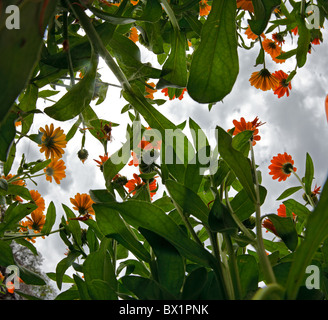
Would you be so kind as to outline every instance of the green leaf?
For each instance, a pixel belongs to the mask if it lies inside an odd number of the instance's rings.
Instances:
[[[81,246],[82,245],[81,234],[81,228],[78,220],[70,220],[70,218],[76,218],[76,217],[73,211],[68,207],[64,204],[62,204],[62,206],[66,214],[68,222],[67,228],[72,234],[77,244]]]
[[[9,243],[6,241],[1,241],[0,239],[0,249],[1,253],[0,258],[0,264],[2,267],[6,267],[10,265],[15,265],[15,261],[13,255],[12,250]]]
[[[207,279],[207,273],[206,269],[202,267],[203,268],[198,268],[190,273],[186,279],[183,289],[181,299],[184,300],[198,300],[201,293],[206,283]]]
[[[162,210],[158,207],[147,202],[135,200],[131,200],[121,203],[108,203],[107,206],[120,212],[120,213],[127,222],[136,228],[141,227],[152,231],[164,238],[177,248],[180,254],[193,261],[205,266],[209,266],[215,264],[213,256],[202,247],[187,237],[180,227]]]
[[[75,274],[73,274],[73,276],[74,280],[79,292],[80,298],[80,300],[90,300],[90,296],[89,295],[87,286],[84,280],[77,275]]]
[[[20,277],[24,282],[25,284],[32,285],[46,285],[46,283],[42,277],[38,274],[30,270],[29,270],[23,266],[16,263],[17,267],[18,266],[20,273]]]
[[[313,162],[311,157],[308,152],[306,155],[306,167],[304,180],[305,190],[308,195],[311,196],[312,191],[311,190],[312,182],[314,178],[314,167]]]
[[[172,199],[185,213],[190,214],[194,216],[198,219],[205,225],[207,225],[208,216],[209,210],[205,204],[199,196],[192,190],[177,182],[169,179],[165,181],[165,185]]]
[[[301,189],[302,189],[302,186],[298,186],[294,187],[291,187],[287,189],[284,191],[283,192],[276,200],[281,200],[286,198],[290,196]]]
[[[9,230],[16,226],[22,219],[36,209],[37,207],[36,205],[31,203],[26,203],[28,204],[21,204],[17,205],[13,204],[11,206],[13,207],[9,207],[6,212],[4,221],[0,224],[0,234],[7,230]]]
[[[46,160],[41,162],[37,162],[30,170],[30,173],[33,174],[43,169],[49,165],[51,161],[51,159]]]
[[[7,176],[9,173],[12,167],[16,154],[16,144],[14,141],[11,147],[8,155],[7,160],[4,164],[3,167],[3,172],[4,176]]]
[[[184,282],[185,267],[183,259],[175,247],[171,245],[168,241],[149,230],[141,228],[139,230],[149,243],[153,250],[157,258],[156,261],[158,276],[158,280],[162,287],[163,287],[173,295],[178,298],[180,290]]]
[[[238,227],[237,226],[235,222],[231,216],[230,212],[225,205],[223,205],[219,197],[218,196],[215,200],[209,213],[208,219],[208,223],[212,231],[216,232],[225,233],[223,232],[230,233],[234,233],[236,232]]]
[[[49,235],[54,224],[56,220],[56,209],[54,204],[53,201],[51,201],[48,207],[46,217],[45,223],[42,229],[42,233]]]
[[[122,219],[116,210],[114,210],[104,204],[94,204],[93,207],[95,211],[97,223],[100,229],[105,236],[115,239],[129,250],[137,257],[147,262],[151,262],[151,258],[149,253],[144,247],[137,239],[128,226]]]
[[[107,300],[105,301],[112,300],[117,300],[118,298],[116,292],[112,289],[108,283],[102,280],[98,279],[94,279],[89,282],[87,282],[87,289],[90,296],[93,300]]]
[[[163,288],[155,281],[151,279],[142,277],[134,276],[125,276],[120,279],[125,287],[132,292],[141,300],[174,300],[174,297]]]
[[[53,15],[57,4],[57,0],[49,1],[44,0],[36,1],[3,0],[2,3],[2,9],[0,13],[0,45],[1,49],[0,74],[0,86],[1,90],[0,95],[0,127],[7,122],[6,116],[18,96],[27,84],[38,61],[43,43],[43,35],[50,19]],[[4,9],[9,5],[14,5],[18,6],[19,12],[19,29],[7,29],[5,24],[7,17]],[[41,22],[41,12],[44,5],[45,6]],[[7,62],[15,60],[14,64]],[[2,156],[0,160],[6,161]],[[4,150],[1,145],[0,150]]]
[[[300,68],[304,66],[306,62],[309,49],[309,47],[311,39],[311,35],[310,31],[306,26],[305,20],[300,18],[298,18],[298,33],[299,35],[297,45],[297,50],[296,54],[297,66]]]
[[[237,263],[241,285],[242,290],[241,294],[242,298],[246,298],[247,300],[247,294],[256,290],[257,290],[258,286],[259,275],[258,264],[256,260],[253,256],[244,254],[237,256]]]
[[[157,89],[161,89],[168,86],[173,87],[181,88],[185,88],[187,84],[187,68],[185,47],[186,45],[186,41],[185,37],[182,32],[175,31],[171,35],[171,50],[167,59],[164,64],[162,68],[161,78],[156,86]]]
[[[286,285],[287,297],[289,299],[295,299],[299,289],[302,284],[303,275],[304,275],[306,267],[310,264],[313,257],[320,245],[328,236],[328,185],[327,180],[322,191],[320,199],[313,212],[309,216],[305,228],[305,238],[296,251],[294,260],[292,264]]]
[[[252,1],[254,8],[255,19],[253,20],[248,20],[249,25],[253,33],[254,33],[259,36],[263,33],[268,23],[272,13],[273,9],[279,5],[280,5],[280,0],[252,0]]]
[[[232,89],[237,77],[239,70],[235,17],[236,17],[236,2],[228,0],[221,0],[219,1],[213,1],[212,8],[210,13],[202,28],[201,37],[201,43],[194,53],[190,68],[190,73],[187,88],[188,92],[192,99],[200,103],[212,103],[222,100]]]
[[[297,217],[303,221],[307,219],[310,216],[311,212],[306,206],[300,203],[293,199],[289,199],[283,202],[283,203],[286,207],[286,212],[290,214],[291,217],[292,215],[293,212]]]
[[[298,244],[298,235],[295,228],[295,224],[291,217],[281,217],[275,214],[268,214],[267,216],[272,222],[276,230],[278,235],[283,241],[290,250],[294,251],[296,248]]]
[[[112,263],[110,256],[108,252],[108,247],[111,243],[111,239],[103,238],[101,242],[100,246],[98,250],[89,254],[83,264],[83,270],[85,278],[89,293],[91,296],[95,294],[94,285],[93,280],[100,280],[107,284],[109,290],[110,289],[116,291],[117,289],[117,282],[114,269]],[[98,285],[103,288],[102,284]]]
[[[59,262],[56,267],[56,281],[58,289],[61,290],[63,281],[63,278],[67,269],[71,266],[74,261],[80,256],[80,252],[73,251],[69,251],[68,255]]]
[[[6,117],[5,121],[3,122],[0,121],[0,161],[6,162],[9,155],[9,153],[10,149],[15,137],[16,132],[15,127],[15,122],[18,116],[14,113],[9,113]],[[3,109],[1,108],[0,108],[1,111]]]
[[[255,191],[252,174],[251,166],[249,160],[239,151],[233,148],[232,143],[232,139],[230,135],[221,128],[217,127],[218,150],[221,156],[233,171],[237,177],[251,200],[255,203],[256,201],[256,196]]]
[[[96,54],[92,54],[91,60],[89,68],[85,76],[75,85],[60,99],[53,105],[44,109],[44,112],[50,117],[56,120],[61,121],[65,121],[73,118],[80,114],[90,103],[92,98],[93,98],[95,86],[95,79],[97,71],[98,61],[98,57]]]

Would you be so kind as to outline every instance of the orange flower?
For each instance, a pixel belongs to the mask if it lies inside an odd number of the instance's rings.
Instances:
[[[130,0],[131,4],[135,6],[136,5],[138,4],[139,0]]]
[[[285,181],[290,175],[292,171],[296,172],[297,169],[293,166],[294,164],[292,157],[285,152],[284,154],[280,154],[280,153],[276,156],[273,157],[271,161],[271,165],[268,167],[270,170],[269,174],[273,176],[272,178],[274,179],[278,179],[279,183],[281,181]]]
[[[287,60],[278,58],[279,56],[279,55],[276,57],[272,57],[272,60],[276,63],[282,64],[283,63]],[[280,54],[286,53],[285,52],[285,51],[281,50]]]
[[[130,30],[130,32],[129,39],[133,41],[135,43],[139,40],[139,36],[136,28],[134,27],[133,26]]]
[[[257,35],[253,33],[249,25],[245,32],[245,35],[246,33],[248,39],[256,40],[258,37]]]
[[[247,10],[251,12],[254,12],[254,8],[252,2],[252,0],[237,0],[237,8],[240,9]]]
[[[199,3],[199,15],[202,16],[206,16],[210,13],[211,7],[211,6],[207,4],[207,1],[209,0],[201,0]]]
[[[278,86],[274,88],[274,94],[278,95],[278,98],[280,98],[286,94],[287,98],[289,95],[289,90],[291,90],[292,89],[291,84],[289,81],[287,84],[286,79],[288,78],[288,74],[287,74],[281,70],[274,72],[273,75],[278,79],[279,83]]]
[[[52,182],[52,179],[53,177],[57,184],[60,184],[60,180],[66,177],[65,171],[66,167],[64,161],[60,159],[56,158],[55,159],[51,161],[51,162],[44,170],[44,171],[46,175],[46,180]]]
[[[275,33],[272,35],[272,39],[280,46],[285,43],[285,41],[283,35],[280,33]]]
[[[286,208],[287,207],[283,204],[281,204],[277,210],[277,212],[278,216],[283,217],[287,217]],[[297,217],[296,216],[296,214],[292,212],[293,218]]]
[[[16,121],[15,124],[16,128],[17,126],[21,126],[22,124],[22,122],[20,121]]]
[[[37,210],[36,208],[32,213],[33,214],[34,212],[39,213],[43,213],[43,212],[45,209],[45,202],[43,198],[40,193],[36,190],[30,190],[30,194],[34,202],[37,206]]]
[[[298,35],[298,28],[296,25],[296,27],[291,30],[291,31],[295,36]]]
[[[183,98],[184,93],[188,90],[185,87],[182,91],[182,92],[178,98],[180,100],[184,99]],[[169,88],[165,88],[161,90],[162,94],[163,92],[165,96],[169,96],[168,90],[169,90]],[[175,95],[171,98],[169,97],[169,100],[172,100],[176,98]]]
[[[233,134],[234,136],[241,132],[246,130],[250,130],[253,131],[252,143],[253,147],[256,143],[257,140],[258,142],[261,138],[258,134],[258,129],[256,128],[265,123],[258,122],[258,117],[257,117],[251,122],[246,122],[246,121],[242,116],[240,120],[241,121],[233,120],[233,123],[235,127]]]
[[[328,95],[326,95],[325,102],[325,110],[327,121],[328,123]]]
[[[266,232],[270,231],[276,235],[278,236],[277,232],[272,222],[269,218],[267,218],[262,222],[262,226],[267,229]]]
[[[141,188],[141,187],[146,184],[142,180],[138,175],[134,173],[133,175],[134,179],[130,179],[125,185],[125,186],[128,190],[130,194],[131,192],[134,196],[136,194],[137,190]],[[156,194],[157,188],[157,184],[156,179],[153,179],[152,182],[149,183],[149,188],[151,199]]]
[[[273,89],[279,84],[278,79],[274,76],[266,69],[263,69],[257,72],[253,72],[249,80],[252,86],[253,86],[258,89],[265,91]]]
[[[317,187],[317,185],[315,185],[315,187],[313,191],[312,192],[313,197],[314,196],[320,194],[320,192],[321,186]]]
[[[133,152],[132,150],[131,155],[133,158],[128,164],[130,166],[134,165],[136,168],[139,164],[139,160],[135,152]]]
[[[116,7],[120,6],[120,2],[116,3],[110,3],[105,0],[99,0],[100,2],[110,7],[113,6],[118,6]]]
[[[14,180],[9,182],[9,183],[14,185],[25,186],[25,182],[23,180],[19,179],[18,180]],[[11,174],[6,175],[8,176],[1,176],[1,179],[4,179],[8,181],[9,180],[13,178],[14,176]]]
[[[100,170],[103,171],[103,167],[105,162],[109,159],[108,153],[107,153],[103,156],[99,156],[100,160],[101,161],[97,160],[94,159],[94,161],[98,163],[98,165],[96,166],[100,167]]]
[[[310,42],[314,45],[320,45],[320,41],[321,41],[319,37],[317,37],[315,38]]]
[[[75,206],[72,208],[78,211],[80,215],[90,214],[94,215],[95,213],[92,207],[92,205],[94,202],[88,194],[84,193],[83,194],[77,193],[74,198],[70,198],[70,202]]]
[[[40,152],[45,152],[45,155],[46,159],[52,158],[61,158],[64,153],[63,147],[64,148],[65,148],[67,143],[66,139],[66,135],[65,135],[63,130],[59,127],[59,128],[54,129],[54,124],[53,126],[52,122],[49,128],[48,125],[45,125],[45,128],[41,128],[39,129],[43,134],[42,139],[41,137],[42,143],[38,146],[41,147]]]
[[[154,87],[156,86],[155,83],[151,82],[152,83],[147,83],[146,87],[145,85],[145,91],[148,93],[145,97],[153,100],[154,98],[153,94],[158,91],[155,89],[151,89],[150,87],[156,88]]]
[[[263,40],[262,44],[264,51],[271,55],[272,58],[276,58],[281,52],[281,47],[273,40],[267,38]]]

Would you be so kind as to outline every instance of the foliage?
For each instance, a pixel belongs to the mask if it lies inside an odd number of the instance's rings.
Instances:
[[[0,25],[1,69],[0,86],[0,159],[3,163],[0,184],[0,266],[18,265],[22,281],[28,285],[47,285],[41,276],[21,265],[14,257],[10,243],[19,243],[35,253],[34,243],[57,232],[68,249],[67,254],[48,275],[61,291],[64,282],[72,286],[57,296],[56,300],[179,299],[281,299],[326,298],[328,184],[313,187],[314,166],[311,156],[307,154],[303,178],[298,176],[291,156],[286,153],[273,157],[269,168],[274,180],[296,179],[299,185],[282,191],[278,201],[284,200],[278,214],[261,215],[261,207],[266,200],[267,190],[261,183],[261,175],[254,156],[254,148],[259,147],[259,119],[234,121],[234,128],[215,127],[216,139],[214,148],[196,120],[188,119],[181,125],[175,125],[160,112],[160,107],[166,100],[154,99],[153,93],[160,89],[170,99],[182,99],[186,91],[193,100],[212,108],[232,91],[239,72],[238,55],[258,45],[259,52],[255,64],[262,67],[250,76],[250,84],[261,90],[271,90],[279,97],[289,94],[291,83],[299,68],[304,67],[312,46],[323,40],[320,28],[328,15],[326,1],[302,1],[162,0],[116,1],[102,0],[20,1],[9,1],[19,6],[21,18],[21,30],[8,30],[2,21]],[[72,208],[62,203],[60,225],[55,227],[59,209],[52,201],[46,209],[43,197],[36,190],[28,190],[26,181],[35,182],[43,175],[50,182],[59,184],[65,177],[66,164],[60,159],[77,131],[83,135],[78,156],[83,163],[88,157],[84,139],[89,136],[104,147],[104,154],[97,163],[103,174],[105,188],[71,196]],[[127,140],[117,152],[108,154],[112,128],[120,124],[98,117],[92,106],[104,103],[110,84],[102,81],[98,69],[101,57],[120,83],[122,97],[127,103],[121,113],[128,112],[131,122],[127,126]],[[52,124],[31,133],[31,125],[38,114],[45,114],[54,122],[75,119],[75,123],[67,133]],[[17,158],[16,152],[26,138],[39,146],[44,159],[33,162]],[[321,271],[320,289],[308,289],[305,284],[307,265],[317,265]],[[297,59],[295,69],[288,74],[282,71],[274,74],[267,69],[268,58],[279,65],[291,58]],[[160,69],[141,61],[140,44],[156,55]],[[119,173],[127,165],[135,165],[141,171],[130,180]],[[281,44],[290,37],[296,37],[295,48],[283,53]],[[320,21],[317,28],[310,28],[309,24],[318,9]],[[36,105],[40,99],[53,102],[51,106],[41,109]],[[262,238],[262,226],[275,236],[270,240]],[[303,193],[304,204],[292,198],[301,189]],[[58,87],[65,89],[63,95],[54,102]],[[188,122],[192,140],[182,130]],[[69,267],[74,269],[73,278],[66,274]],[[5,0],[1,3],[4,9],[10,3]],[[19,163],[17,171],[13,172],[15,162]],[[1,283],[1,289],[6,290],[5,282]],[[12,58],[15,64],[7,64]]]

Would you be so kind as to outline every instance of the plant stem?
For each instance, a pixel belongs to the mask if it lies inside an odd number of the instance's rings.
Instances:
[[[72,87],[73,87],[75,83],[75,79],[73,66],[72,61],[69,44],[68,33],[68,18],[66,9],[63,13],[63,35],[64,41],[65,41],[67,46],[66,50],[68,66],[70,76],[71,86]]]
[[[308,195],[304,184],[298,175],[294,170],[291,170],[291,171],[293,174],[297,179],[300,183],[302,187],[309,202],[314,209],[315,205],[310,195]]]
[[[169,18],[174,30],[178,32],[180,31],[180,28],[177,20],[175,16],[174,12],[171,7],[167,0],[160,0],[163,6],[163,7]]]
[[[256,216],[256,230],[257,238],[256,245],[257,253],[259,257],[260,264],[262,267],[263,274],[267,284],[272,283],[276,283],[276,279],[270,262],[266,254],[262,235],[261,214],[260,205],[260,201],[259,184],[256,169],[254,150],[253,148],[252,141],[250,141],[251,159],[253,173],[255,181],[256,203],[255,202]]]
[[[38,237],[47,236],[46,234],[40,233],[31,235],[29,234],[17,234],[17,233],[12,236],[6,235],[6,233],[5,233],[3,238],[0,238],[1,241],[6,241],[11,240],[9,241],[21,238]],[[64,227],[63,227],[56,230],[51,231],[49,234],[52,234],[60,231],[64,229]]]

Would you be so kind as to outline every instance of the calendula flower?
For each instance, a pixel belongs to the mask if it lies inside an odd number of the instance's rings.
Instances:
[[[286,208],[287,207],[283,204],[281,204],[277,210],[277,212],[278,216],[283,217],[287,217]],[[296,216],[296,214],[292,212],[293,218],[297,217]]]
[[[17,127],[22,125],[22,122],[20,121],[16,121],[15,124],[16,128]]]
[[[281,70],[274,72],[273,74],[278,80],[279,82],[277,86],[272,90],[274,90],[274,94],[278,95],[278,98],[280,98],[286,94],[287,98],[289,95],[289,90],[293,89],[292,88],[291,83],[286,81],[288,77],[288,74]]]
[[[284,154],[280,154],[280,153],[276,156],[273,157],[271,161],[271,165],[268,167],[270,170],[269,174],[273,176],[272,178],[275,179],[273,180],[278,179],[279,183],[281,181],[285,181],[290,175],[292,171],[296,172],[297,169],[293,166],[294,164],[292,157],[285,152]]]
[[[295,36],[298,35],[298,28],[296,25],[296,27],[291,30],[291,31]]]
[[[97,163],[99,164],[96,166],[100,167],[100,170],[103,171],[103,167],[105,163],[109,158],[108,153],[107,152],[104,156],[99,156],[100,160],[100,161],[95,159],[93,160]]]
[[[175,95],[171,98],[172,97],[169,97],[169,93],[168,92],[169,88],[165,88],[161,90],[162,94],[163,92],[165,96],[168,96],[170,101],[171,100],[172,100],[176,98]],[[181,91],[183,92],[179,95],[178,99],[181,100],[183,99],[184,93],[188,90],[185,88]]]
[[[137,190],[141,188],[146,183],[142,181],[142,180],[138,175],[134,173],[133,176],[134,178],[129,180],[125,185],[125,186],[128,190],[130,194],[131,192],[134,196],[136,194]],[[155,179],[153,179],[152,182],[149,183],[149,188],[151,199],[156,194],[157,188],[157,184]]]
[[[199,3],[199,15],[202,16],[206,16],[210,13],[211,7],[211,6],[206,3],[209,1],[205,0],[201,0]]]
[[[267,38],[262,41],[263,50],[269,54],[270,54],[272,58],[276,58],[281,52],[281,47],[273,40]]]
[[[45,203],[44,199],[41,195],[37,190],[30,190],[30,194],[34,202],[37,206],[37,208],[31,213],[35,213],[35,212],[39,213],[43,213],[43,212],[45,209]]]
[[[156,90],[158,89],[151,89],[156,87],[155,83],[151,82],[152,83],[147,83],[146,87],[145,85],[145,90],[148,94],[145,97],[153,100],[154,98],[153,94],[158,91]],[[153,88],[150,88],[151,87]]]
[[[251,123],[250,121],[246,122],[246,120],[242,117],[241,116],[240,121],[234,120],[233,119],[233,123],[235,127],[233,134],[234,136],[243,131],[248,130],[253,131],[252,143],[253,147],[256,143],[257,140],[258,142],[261,138],[258,134],[259,130],[257,128],[262,125],[264,124],[264,123],[257,121],[259,120],[257,116]]]
[[[284,36],[280,33],[275,33],[272,35],[272,39],[280,46],[285,43],[285,41]]]
[[[254,12],[254,8],[253,5],[252,0],[237,0],[237,8],[240,9],[247,10],[253,13]]]
[[[134,27],[133,26],[130,30],[130,32],[129,39],[133,41],[135,43],[139,40],[139,36],[136,28]]]
[[[94,202],[88,194],[84,193],[83,194],[77,193],[74,198],[70,198],[70,202],[74,205],[73,209],[78,211],[80,215],[90,214],[94,215],[95,213],[92,207],[92,205]]]
[[[279,56],[284,53],[286,52],[282,50],[281,49],[280,55],[279,55],[276,57],[272,57],[272,60],[276,63],[280,64],[285,63],[286,60],[284,59],[280,59]]]
[[[52,182],[52,177],[56,182],[58,184],[60,184],[60,180],[61,180],[66,177],[65,171],[66,167],[64,161],[61,159],[59,159],[55,158],[55,159],[51,161],[51,162],[44,170],[44,171],[46,175],[46,180]]]
[[[138,4],[139,0],[130,0],[131,4],[135,6],[136,5]]]
[[[258,38],[258,35],[254,34],[251,29],[249,25],[245,32],[246,35],[248,39],[255,40]]]
[[[45,155],[46,159],[61,158],[64,153],[63,147],[64,148],[65,148],[67,143],[66,139],[66,135],[65,135],[63,130],[60,127],[55,129],[53,124],[50,124],[50,128],[48,125],[45,125],[45,128],[41,128],[39,129],[43,134],[42,138],[41,139],[42,141],[40,145],[39,145],[41,153],[45,152]]]
[[[314,38],[311,42],[311,44],[316,45],[320,45],[321,41],[320,43],[321,39],[318,37]]]
[[[263,219],[262,226],[267,229],[266,232],[270,231],[276,235],[277,236],[278,236],[277,232],[272,222],[269,218],[266,218],[264,221]]]
[[[274,76],[266,69],[265,68],[257,72],[253,72],[249,80],[252,86],[253,86],[258,89],[260,89],[264,91],[270,90],[275,88],[279,83],[278,79]]]

